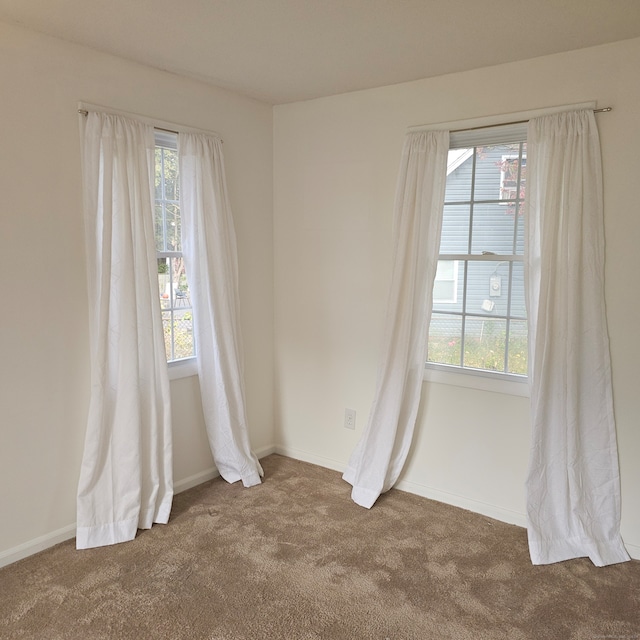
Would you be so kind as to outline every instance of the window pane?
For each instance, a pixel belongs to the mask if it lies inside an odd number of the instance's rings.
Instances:
[[[181,221],[179,201],[179,186],[177,144],[177,135],[156,131],[155,172],[155,212],[154,216],[156,247],[159,252],[175,252],[175,255],[158,258],[158,290],[162,316],[167,360],[171,361],[195,356],[191,301],[184,261],[181,255]]]
[[[192,309],[181,309],[179,308],[174,311],[174,322],[173,326],[174,334],[174,359],[182,359],[194,356],[193,323]]]
[[[161,168],[164,185],[164,193],[160,197],[165,200],[174,201],[178,201],[178,160],[177,151],[172,149],[161,148],[161,160],[162,164]]]
[[[468,261],[466,312],[472,314],[492,316],[506,316],[508,309],[509,262]]]
[[[514,233],[514,217],[513,212],[509,212],[508,207],[499,203],[492,204],[475,204],[473,212],[473,220],[471,253],[480,254],[485,251],[508,255],[513,253]]]
[[[445,205],[443,212],[442,232],[440,250],[440,254],[454,254],[467,253],[469,246],[469,231],[470,209],[469,205]]]
[[[190,306],[190,297],[186,274],[184,258],[180,256],[170,259],[171,266],[173,302],[173,307],[186,306]]]
[[[516,240],[515,255],[524,255],[524,203],[521,203],[518,208],[517,220],[516,221],[517,227]]]
[[[159,295],[162,309],[171,309],[171,298],[170,294],[171,290],[170,258],[157,258],[158,268],[158,283]]]
[[[528,345],[528,337],[527,322],[512,320],[510,324],[509,337],[509,348],[508,371],[510,373],[522,375],[527,375]]]
[[[169,202],[176,202],[178,199],[177,195],[178,183],[177,179],[168,180],[165,176],[165,195],[164,199]]]
[[[154,219],[155,225],[155,229],[156,251],[165,251],[164,228],[164,217],[163,208],[162,204],[155,203],[155,214]]]
[[[434,283],[433,294],[434,304],[449,303],[455,303],[455,280],[438,280],[436,279]]]
[[[518,191],[519,143],[507,143],[509,144],[487,145],[476,147],[476,158],[474,192],[474,201],[491,201],[517,198]]]
[[[448,260],[439,260],[433,290],[433,299],[434,309],[446,311],[462,311],[462,290],[463,282],[459,281],[458,266],[458,261]]]
[[[455,365],[460,366],[461,361],[460,359],[462,339],[462,318],[459,316],[454,316],[436,313],[433,312],[429,329],[428,350],[428,361],[437,363]]]
[[[168,361],[195,356],[195,347],[193,333],[193,321],[190,292],[186,275],[184,260],[182,256],[158,258],[158,281],[160,305],[163,312],[163,323],[165,338],[165,345]]]
[[[492,319],[486,319],[466,317],[465,329],[464,358],[463,364],[464,367],[504,372],[505,368],[506,324],[506,320]]]
[[[521,262],[514,262],[513,265],[511,301],[511,316],[526,318],[525,294],[524,283],[524,264]]]
[[[524,262],[513,258],[524,256],[524,195],[526,180],[526,143],[495,143],[489,136],[498,135],[493,132],[483,137],[489,143],[471,148],[449,150],[439,263],[433,289],[433,311],[429,334],[429,361],[480,370],[508,373],[526,374],[527,327],[524,294]],[[507,346],[514,350],[511,360]],[[481,254],[490,259],[478,259]]]
[[[482,146],[476,148],[476,169],[474,189],[474,201],[496,200],[500,199],[500,172],[499,167],[501,158],[504,152],[505,146]]]
[[[162,314],[163,330],[165,346],[166,357],[168,361],[173,360],[172,330],[171,311],[163,311]]]
[[[471,198],[472,173],[473,167],[473,148],[469,149],[450,149],[448,155],[447,178],[445,194],[445,202],[469,202]]]
[[[163,177],[162,153],[162,149],[155,147],[155,197],[156,201],[163,199],[163,193],[162,189]]]
[[[181,251],[181,231],[179,206],[175,204],[167,204],[165,208],[166,224],[166,251]]]

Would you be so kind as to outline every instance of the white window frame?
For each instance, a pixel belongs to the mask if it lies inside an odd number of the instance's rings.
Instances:
[[[138,113],[115,109],[111,107],[90,102],[78,101],[77,106],[79,113],[90,111],[100,111],[134,119],[152,126],[157,131],[180,135],[182,133],[199,133],[221,137],[220,133],[210,130],[198,128],[171,121],[163,120],[156,118],[152,118]],[[197,355],[191,358],[168,362],[169,378],[171,380],[197,375]]]
[[[438,261],[435,279],[435,282],[451,282],[452,290],[452,296],[445,298],[436,298],[434,295],[433,304],[453,304],[457,303],[458,295],[458,286],[459,282],[458,277],[459,268],[458,270],[459,260],[448,260],[444,259]],[[445,262],[452,262],[452,269],[453,273],[451,278],[443,278],[441,271],[439,275],[440,265]]]
[[[479,132],[488,127],[505,127],[505,123],[526,124],[532,118],[568,111],[583,109],[595,109],[597,105],[595,101],[570,104],[483,117],[413,126],[407,130],[412,131],[445,130],[451,131],[451,138],[455,140],[459,134],[469,135],[474,130]],[[436,370],[425,364],[424,375],[424,381],[457,386],[518,396],[529,396],[529,390],[528,379],[511,381],[486,377],[480,372],[467,372],[463,370],[450,371],[443,365]]]
[[[441,382],[445,380],[448,384],[517,395],[528,395],[527,376],[496,371],[491,371],[455,365],[426,362],[424,379],[433,382]],[[489,127],[485,130],[475,130],[451,135],[450,149],[471,148],[526,140],[526,124],[519,124]],[[439,261],[447,260],[455,260],[457,264],[461,261],[464,269],[465,260],[485,261],[516,262],[523,261],[523,257],[515,254],[482,255],[469,253],[456,255],[446,254],[439,255]],[[519,154],[505,154],[503,158],[508,155],[520,158]],[[434,304],[442,304],[441,300],[434,299]],[[501,169],[500,183],[502,187],[503,173]],[[471,154],[459,156],[465,159],[469,158]],[[526,153],[521,157],[526,158]]]
[[[186,358],[167,359],[170,380],[177,379],[197,374],[197,347],[194,335],[194,355]],[[155,129],[155,147],[177,150],[177,145],[178,133],[169,132],[161,129]],[[173,315],[174,311],[184,309],[184,306],[180,307],[175,304],[175,299],[173,291],[177,290],[178,283],[173,283],[171,277],[169,281],[171,291],[169,293],[170,307],[162,307],[163,312],[169,311],[173,321]],[[170,258],[172,259],[183,257],[182,251],[163,251],[157,250],[156,255],[158,259]],[[193,314],[193,307],[189,304],[189,308]],[[155,200],[155,206],[159,202]]]

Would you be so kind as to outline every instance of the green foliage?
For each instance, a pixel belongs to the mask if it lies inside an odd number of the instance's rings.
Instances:
[[[505,329],[496,329],[495,323],[487,322],[485,330],[479,335],[465,335],[464,352],[464,367],[493,371],[505,372]],[[429,337],[428,362],[460,366],[461,342],[459,335],[439,335]],[[509,349],[509,360],[506,372],[521,375],[527,375],[527,336],[512,334],[510,338]]]
[[[192,357],[194,353],[193,319],[191,311],[187,311],[180,316],[174,316],[173,327],[173,358],[172,355],[172,328],[169,314],[166,314],[163,321],[165,348],[168,360],[175,359],[174,360]]]

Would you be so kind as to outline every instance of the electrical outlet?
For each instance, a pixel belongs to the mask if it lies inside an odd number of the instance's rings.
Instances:
[[[345,410],[344,423],[344,427],[348,429],[355,430],[356,415],[356,411],[352,409],[347,408]]]

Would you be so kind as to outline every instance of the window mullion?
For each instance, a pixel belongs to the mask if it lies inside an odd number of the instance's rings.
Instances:
[[[523,143],[521,142],[519,146],[519,160],[518,164],[516,188],[516,195],[514,215],[514,224],[513,239],[512,252],[515,256],[517,250],[518,219],[520,215],[520,211],[522,204],[520,195],[521,191],[522,166],[523,154]]]
[[[516,195],[514,215],[514,225],[512,251],[515,256],[517,249],[518,221],[520,214],[522,185],[521,187],[522,173],[523,151],[523,143],[520,141],[519,148],[516,189]],[[509,281],[507,307],[506,334],[505,339],[505,373],[509,373],[509,347],[511,331],[511,310],[513,287],[513,262],[509,262]]]
[[[166,200],[166,184],[165,177],[166,179],[165,164],[165,150],[161,148],[160,158],[161,156],[161,204],[162,210],[163,232],[163,241],[162,246],[165,251],[167,248],[167,223]]]
[[[464,359],[466,335],[465,331],[466,329],[466,318],[467,292],[468,270],[468,260],[464,260],[463,288],[462,312],[461,331],[461,339],[460,362],[460,366],[464,368]]]
[[[465,358],[466,334],[467,305],[468,293],[468,272],[469,262],[467,258],[464,262],[463,291],[461,334],[460,366],[464,368]],[[477,147],[474,147],[472,157],[471,190],[469,208],[469,226],[467,242],[467,253],[470,257],[472,251],[474,207],[477,157]]]
[[[509,371],[509,345],[510,339],[511,317],[511,308],[513,285],[513,261],[508,264],[509,273],[507,301],[506,322],[505,348],[504,369],[505,374]]]
[[[471,256],[472,250],[473,228],[474,207],[476,174],[477,154],[477,147],[474,147],[472,164],[471,187],[471,198],[469,204],[469,225],[468,240],[467,253]]]

